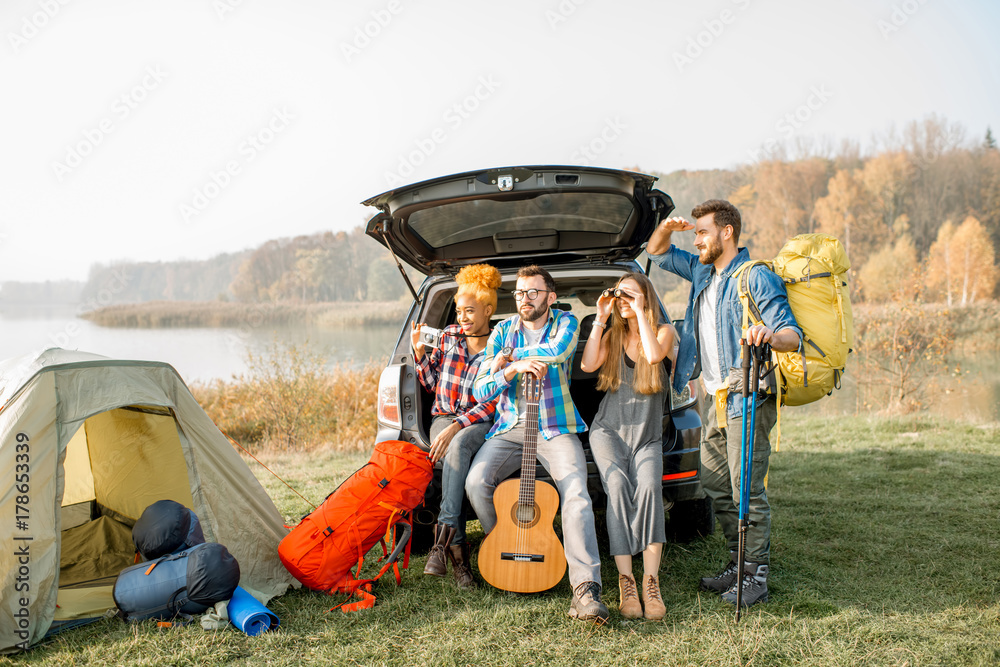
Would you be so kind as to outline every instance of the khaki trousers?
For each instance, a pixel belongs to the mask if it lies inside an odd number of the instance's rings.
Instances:
[[[712,500],[714,511],[725,536],[731,552],[737,552],[741,469],[742,418],[727,418],[727,428],[718,428],[715,402],[709,396],[704,402],[702,418],[703,424],[701,447],[701,481],[706,493]],[[771,516],[764,481],[767,474],[770,451],[769,434],[776,421],[776,399],[772,396],[765,399],[758,397],[749,502],[749,525],[746,541],[746,561],[757,563],[769,563],[770,533]]]

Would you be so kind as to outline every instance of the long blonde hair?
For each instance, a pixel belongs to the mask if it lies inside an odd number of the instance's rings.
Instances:
[[[597,390],[616,392],[621,384],[621,366],[624,360],[624,351],[628,333],[628,323],[620,314],[617,304],[613,304],[610,325],[605,334],[608,339],[608,352],[606,358],[599,371]],[[635,370],[633,387],[640,393],[647,395],[657,394],[664,389],[664,367],[662,363],[651,364],[647,359],[641,343],[638,347],[638,357],[635,361]],[[620,286],[624,280],[631,279],[638,284],[643,294],[645,303],[643,315],[649,323],[653,331],[657,332],[661,323],[659,310],[655,307],[658,301],[654,286],[645,274],[634,272],[628,272],[621,276],[616,286]]]

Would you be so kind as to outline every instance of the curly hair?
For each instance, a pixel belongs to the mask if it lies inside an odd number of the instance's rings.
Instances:
[[[495,312],[497,305],[497,290],[502,284],[501,274],[496,268],[488,264],[477,264],[463,267],[456,276],[456,281],[459,286],[455,296],[456,302],[459,295],[470,294],[480,303],[484,305],[491,305]]]

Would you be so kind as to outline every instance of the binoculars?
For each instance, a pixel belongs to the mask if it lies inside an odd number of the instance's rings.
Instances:
[[[621,289],[616,288],[612,289],[611,288],[603,290],[603,297],[616,298],[624,297],[629,298],[629,295]]]

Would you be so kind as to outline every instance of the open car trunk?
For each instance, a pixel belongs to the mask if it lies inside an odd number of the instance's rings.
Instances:
[[[585,167],[534,166],[492,169],[443,177],[392,190],[362,202],[381,211],[369,221],[365,232],[387,247],[400,260],[426,274],[453,274],[465,265],[486,259],[500,270],[531,263],[543,257],[547,267],[582,260],[597,263],[636,258],[659,220],[673,210],[673,201],[665,194],[651,188],[656,178],[635,172]]]

